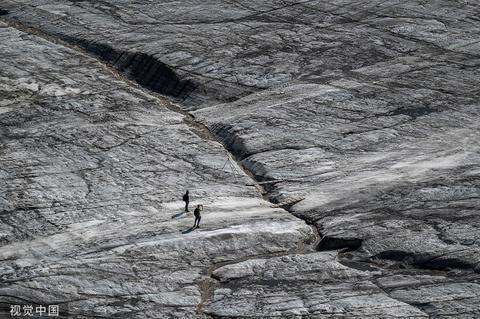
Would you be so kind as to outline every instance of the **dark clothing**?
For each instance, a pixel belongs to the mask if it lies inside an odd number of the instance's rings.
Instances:
[[[198,207],[196,207],[194,211],[195,220],[194,223],[194,227],[199,227],[200,219],[201,221],[200,208]]]
[[[199,215],[197,216],[195,216],[194,227],[199,227],[199,224],[201,220],[201,216]]]
[[[189,212],[188,208],[189,202],[189,197],[188,190],[183,196],[183,201],[185,201],[185,212]]]

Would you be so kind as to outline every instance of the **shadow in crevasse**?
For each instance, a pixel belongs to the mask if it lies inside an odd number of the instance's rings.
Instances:
[[[182,231],[182,234],[187,234],[193,231],[194,229],[195,231],[195,227],[190,227],[189,229]]]
[[[104,61],[111,64],[116,69],[138,83],[142,86],[153,91],[169,96],[183,100],[187,99],[191,93],[197,90],[197,84],[193,80],[181,77],[174,68],[162,62],[152,55],[141,52],[133,51],[123,51],[111,46],[106,43],[101,43],[85,39],[67,36],[61,36],[64,40],[81,46],[88,51],[94,54]]]

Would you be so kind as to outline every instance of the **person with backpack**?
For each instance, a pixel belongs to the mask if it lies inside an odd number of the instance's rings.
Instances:
[[[188,208],[189,202],[189,191],[187,190],[185,194],[183,196],[183,200],[185,203],[185,212],[189,212]]]

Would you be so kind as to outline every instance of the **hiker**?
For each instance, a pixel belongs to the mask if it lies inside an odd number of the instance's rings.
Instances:
[[[201,219],[200,210],[201,212],[201,205],[197,205],[197,206],[194,211],[194,213],[195,219],[193,228],[199,228],[199,224]]]
[[[188,208],[189,202],[189,191],[187,190],[185,194],[183,196],[183,201],[185,201],[185,212],[189,212]]]

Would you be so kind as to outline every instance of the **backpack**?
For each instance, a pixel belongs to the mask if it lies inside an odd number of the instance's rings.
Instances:
[[[183,197],[183,201],[186,201],[184,202],[188,201],[188,195],[184,194]]]

